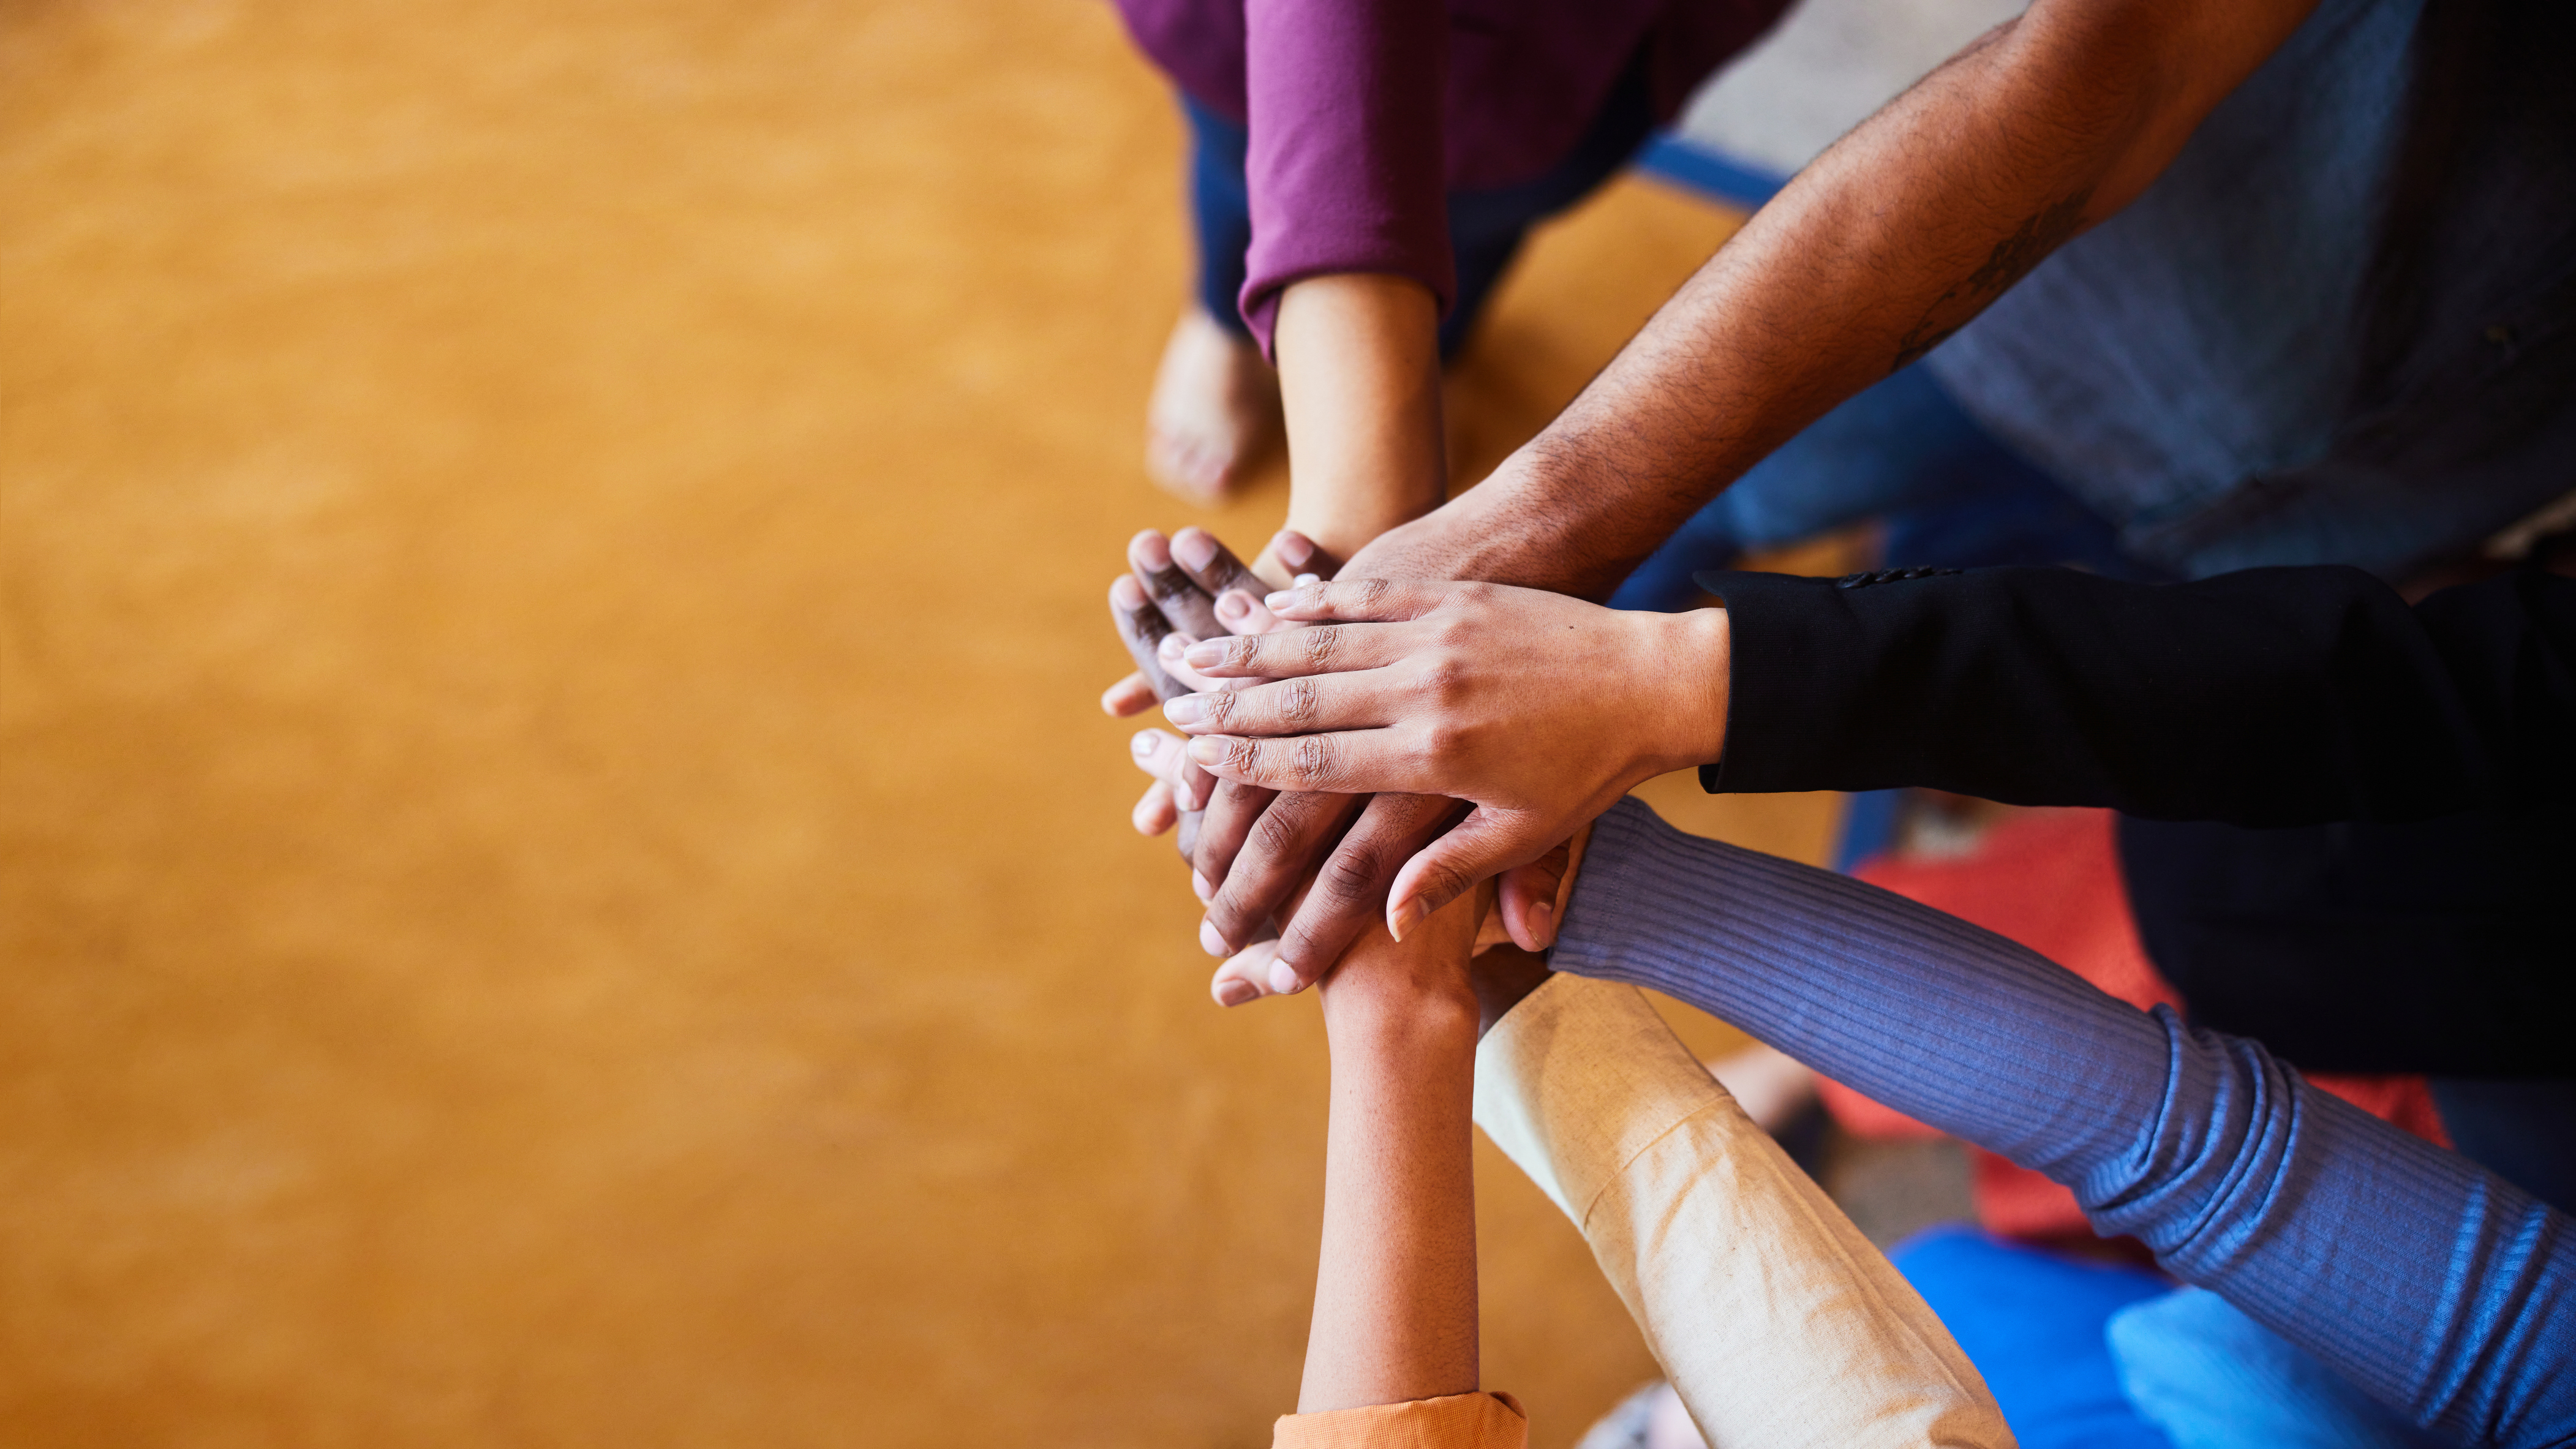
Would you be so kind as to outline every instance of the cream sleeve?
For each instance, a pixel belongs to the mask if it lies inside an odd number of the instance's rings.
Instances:
[[[1280,1416],[1274,1423],[1273,1449],[1526,1449],[1527,1425],[1519,1406],[1508,1394],[1478,1393],[1312,1414]]]
[[[1855,1446],[2012,1446],[2015,1442],[1982,1378],[1926,1303],[1828,1197],[1738,1107],[1634,987],[1556,974],[1511,1010],[1479,1045],[1474,1120],[1578,1225],[1712,1449],[1851,1449]]]

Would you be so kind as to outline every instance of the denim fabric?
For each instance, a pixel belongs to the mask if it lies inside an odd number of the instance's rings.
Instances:
[[[1999,564],[2077,564],[2112,577],[2153,577],[2119,552],[2112,528],[2044,473],[1986,432],[1926,370],[1906,368],[1842,404],[1758,464],[1685,524],[1610,599],[1613,608],[1671,610],[1690,606],[1700,597],[1693,573],[1731,566],[1744,552],[1781,546],[1863,519],[1884,518],[1888,524],[1885,564],[1963,567]]]
[[[2368,397],[2361,368],[2386,191],[2404,133],[2424,0],[2326,0],[2288,43],[2212,113],[2162,176],[2122,212],[2065,246],[1924,362],[1971,415],[2118,525],[2126,552],[2188,577],[2272,564],[2351,563],[2393,579],[2470,546],[2568,490],[2564,459],[2576,442],[2576,270],[2576,184],[2569,180],[2567,107],[2544,92],[2565,84],[2563,68],[2532,80],[2512,56],[2489,68],[2509,102],[2480,109],[2437,228],[2432,309],[2386,397]]]
[[[2304,1353],[2204,1289],[2185,1288],[2122,1308],[2111,1316],[2103,1332],[2127,1399],[2179,1449],[2440,1449],[2444,1441],[2410,1427]]]
[[[2138,1412],[2123,1388],[2104,1330],[2116,1312],[2171,1292],[2169,1281],[2139,1269],[2079,1262],[2037,1249],[2004,1241],[1972,1228],[1955,1226],[1930,1229],[1892,1248],[1888,1257],[1940,1317],[1985,1379],[2022,1449],[2172,1449],[2165,1434]]]
[[[1457,271],[1457,298],[1441,325],[1440,342],[1443,359],[1455,356],[1532,226],[1575,205],[1624,167],[1652,134],[1655,116],[1643,55],[1629,67],[1573,151],[1542,176],[1513,186],[1451,191],[1446,198],[1447,223]],[[1189,192],[1199,257],[1198,298],[1210,316],[1249,337],[1237,308],[1252,236],[1246,171],[1247,130],[1184,93],[1179,97],[1192,134]]]

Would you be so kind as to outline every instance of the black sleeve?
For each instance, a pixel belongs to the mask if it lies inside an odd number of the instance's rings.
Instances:
[[[2367,572],[2338,566],[2251,570],[2188,583],[2140,585],[2062,569],[1890,570],[1836,581],[1727,571],[1698,579],[1730,608],[1732,673],[1725,760],[1702,770],[1707,789],[1744,792],[1927,786],[2010,803],[2111,806],[2140,817],[2274,826],[2348,820],[2400,821],[2576,794],[2576,582],[2531,569],[2436,594],[2413,608]]]

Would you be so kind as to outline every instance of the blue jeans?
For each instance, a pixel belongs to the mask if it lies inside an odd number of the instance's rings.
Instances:
[[[1905,368],[1842,404],[1768,456],[1694,516],[1622,585],[1610,601],[1615,608],[1668,610],[1687,607],[1700,597],[1692,574],[1733,566],[1743,553],[1785,546],[1866,518],[1887,521],[1886,566],[1970,567],[2005,564],[2075,564],[2115,578],[2155,578],[2163,574],[2120,553],[2113,529],[2051,477],[2007,448],[1971,419],[1929,373],[1918,366]]]
[[[1449,191],[1445,204],[1456,271],[1457,296],[1442,324],[1439,339],[1443,360],[1454,357],[1532,225],[1577,204],[1625,166],[1651,135],[1654,119],[1645,67],[1633,61],[1572,153],[1542,176],[1515,186]],[[1247,128],[1206,108],[1184,93],[1180,99],[1192,134],[1189,191],[1199,258],[1199,298],[1210,317],[1248,337],[1238,309],[1251,233],[1246,170]]]

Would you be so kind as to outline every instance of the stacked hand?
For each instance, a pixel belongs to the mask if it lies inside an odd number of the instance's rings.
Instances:
[[[1500,907],[1486,932],[1534,951],[1552,943],[1569,837],[1633,785],[1659,772],[1718,758],[1724,731],[1727,634],[1721,610],[1679,616],[1617,612],[1539,591],[1457,584],[1326,583],[1315,577],[1281,593],[1200,530],[1138,535],[1111,604],[1140,671],[1103,696],[1111,714],[1137,715],[1159,698],[1190,743],[1153,729],[1135,737],[1137,763],[1157,778],[1135,811],[1138,829],[1154,835],[1177,824],[1206,913],[1201,943],[1225,961],[1213,989],[1228,1006],[1315,980],[1381,908],[1397,937],[1461,893],[1501,873]],[[1265,556],[1266,572],[1329,575],[1332,562],[1295,534],[1282,534]]]

